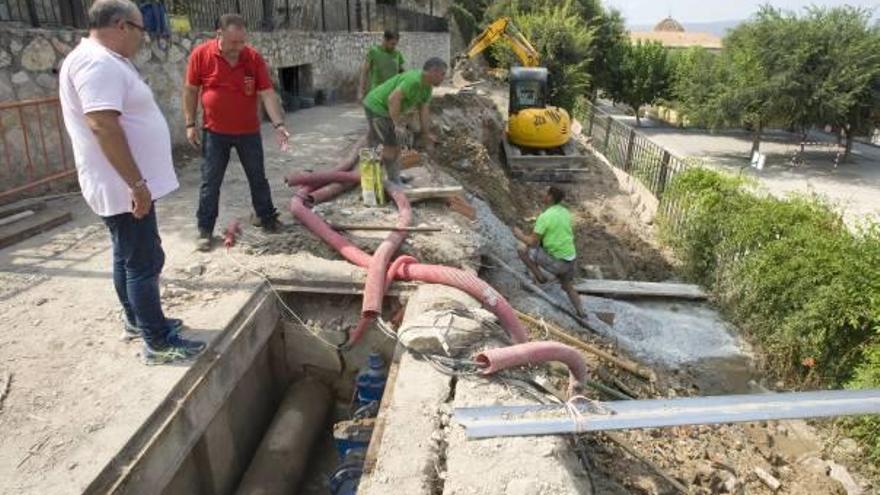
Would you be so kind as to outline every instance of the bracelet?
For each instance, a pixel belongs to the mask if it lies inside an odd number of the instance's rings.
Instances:
[[[146,186],[147,182],[147,180],[143,178],[142,178],[136,182],[132,187],[131,185],[131,189],[136,189],[141,188]]]
[[[191,124],[187,124],[186,127],[187,129],[196,127],[196,124],[194,123],[189,123]]]
[[[285,125],[282,121],[281,123],[273,124],[273,127],[276,129],[278,129],[285,126]]]

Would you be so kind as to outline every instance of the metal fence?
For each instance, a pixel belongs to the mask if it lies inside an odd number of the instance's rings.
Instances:
[[[86,13],[91,0],[0,0],[0,22],[8,22],[19,23],[33,27],[86,27]]]
[[[591,137],[594,149],[603,154],[612,165],[637,179],[660,201],[660,211],[676,222],[680,220],[682,212],[676,203],[670,200],[664,200],[664,193],[675,176],[691,166],[687,161],[654,142],[634,128],[623,123],[598,108],[590,102],[586,102],[581,114],[576,116],[583,124],[585,134]]]
[[[443,32],[449,31],[447,19],[406,9],[376,0],[152,0],[163,4],[170,16],[183,16],[188,18],[191,28],[197,31],[210,31],[215,29],[216,22],[220,15],[227,13],[236,13],[243,16],[252,31],[266,31],[276,29],[286,29],[308,31],[380,31],[385,30]],[[82,29],[87,27],[87,12],[93,0],[0,0],[0,22],[12,22],[34,27],[69,27]]]
[[[65,188],[73,182],[72,178],[76,172],[69,138],[63,127],[59,97],[49,97],[40,99],[0,103],[0,186],[0,204],[13,200],[22,194],[38,190],[48,190],[57,185]]]

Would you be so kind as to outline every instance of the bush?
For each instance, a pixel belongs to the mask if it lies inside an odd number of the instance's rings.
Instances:
[[[660,217],[661,237],[679,257],[686,277],[710,287],[724,313],[760,346],[768,370],[797,387],[880,387],[880,228],[869,223],[854,232],[844,224],[838,212],[818,198],[803,196],[782,199],[757,195],[743,179],[697,167],[676,177],[663,199],[678,205],[685,218],[678,220],[664,215]],[[874,418],[847,421],[851,433],[864,441],[874,458],[880,460],[880,419]]]
[[[850,434],[861,441],[869,458],[876,463],[880,463],[880,416],[866,416],[862,417],[844,420],[842,423]],[[849,388],[859,389],[866,388],[880,388],[880,342],[874,342],[865,352],[865,361],[857,368],[854,380],[849,384]]]
[[[681,261],[684,275],[711,288],[722,308],[745,332],[761,344],[769,358],[767,365],[775,373],[795,382],[810,377],[824,384],[840,386],[848,381],[862,361],[864,348],[880,329],[880,236],[877,229],[869,226],[856,233],[850,231],[832,207],[815,197],[800,196],[783,199],[756,195],[743,179],[697,167],[677,176],[663,198],[678,204],[685,218],[676,224],[669,218],[661,218],[661,233],[665,242],[672,247]],[[808,367],[802,364],[805,360],[816,364]]]

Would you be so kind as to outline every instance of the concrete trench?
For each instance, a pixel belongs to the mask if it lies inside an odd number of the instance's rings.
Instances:
[[[315,380],[331,391],[332,404],[311,449],[304,447],[308,457],[298,490],[286,493],[327,494],[329,478],[339,463],[331,432],[335,422],[348,419],[357,372],[366,365],[368,353],[379,352],[389,368],[389,377],[372,436],[358,494],[400,493],[432,495],[474,493],[590,493],[588,479],[565,440],[556,437],[478,441],[466,440],[463,429],[450,420],[453,407],[520,400],[501,384],[478,377],[454,377],[441,373],[373,328],[353,349],[338,351],[326,344],[340,344],[359,315],[361,282],[355,279],[319,280],[308,277],[304,280],[281,280],[256,291],[206,352],[192,366],[166,398],[83,492],[89,494],[200,494],[277,493],[244,488],[241,483],[288,390]],[[467,311],[479,311],[480,302],[455,289],[432,285],[416,286],[396,283],[385,300],[386,320],[406,301],[401,330],[413,325],[423,329],[418,317],[435,309],[454,307]],[[282,306],[274,290],[307,328]],[[485,486],[487,475],[495,481]]]

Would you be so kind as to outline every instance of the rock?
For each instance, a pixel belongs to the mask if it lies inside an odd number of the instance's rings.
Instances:
[[[187,55],[185,51],[180,47],[176,45],[172,45],[168,51],[168,63],[177,63],[185,59]]]
[[[35,300],[34,303],[35,306],[40,306],[48,302],[48,299],[43,297],[42,297]]]
[[[505,495],[533,495],[541,493],[538,481],[533,479],[524,479],[523,478],[511,480],[507,485],[505,491]]]
[[[185,272],[192,276],[201,276],[206,270],[204,265],[197,263],[189,266],[185,269]]]
[[[51,43],[43,38],[36,38],[29,43],[22,53],[21,58],[21,64],[23,68],[32,71],[47,71],[53,68],[56,58],[56,54]]]
[[[53,38],[50,40],[52,45],[55,49],[62,57],[67,55],[72,49],[69,45],[59,40]]]
[[[761,467],[755,467],[753,471],[760,481],[773,491],[777,491],[781,486],[781,482]]]
[[[137,66],[142,68],[151,60],[152,56],[152,52],[149,48],[142,47],[137,53],[133,59],[133,63]]]
[[[40,73],[36,79],[36,83],[40,86],[44,88],[52,90],[57,89],[58,85],[58,77],[48,73]]]
[[[10,43],[9,48],[12,53],[20,53],[22,49],[22,44],[17,40],[13,39]]]
[[[9,75],[0,71],[0,101],[7,101],[15,99],[15,92]]]
[[[27,72],[23,71],[19,71],[12,75],[11,79],[12,83],[18,85],[22,85],[30,83],[31,81],[30,77]]]
[[[0,68],[8,67],[12,63],[13,59],[12,55],[8,51],[0,49]]]
[[[829,474],[830,477],[836,480],[843,486],[846,491],[847,495],[860,495],[864,492],[861,487],[854,479],[845,467],[832,461],[828,461],[828,465],[830,469]]]
[[[482,340],[488,331],[482,324],[487,321],[494,321],[494,315],[482,309],[476,309],[470,311],[476,319],[459,315],[453,311],[445,310],[433,310],[425,311],[416,318],[400,328],[398,332],[401,341],[404,345],[420,352],[444,354],[450,354],[452,350],[468,347]]]

